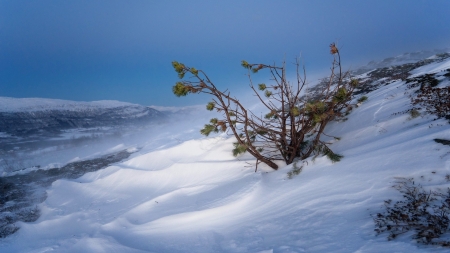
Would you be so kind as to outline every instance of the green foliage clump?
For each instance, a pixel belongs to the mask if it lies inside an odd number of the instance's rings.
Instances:
[[[303,166],[297,167],[297,162],[294,162],[293,165],[293,169],[287,173],[288,179],[292,179],[295,176],[300,174],[303,168]]]
[[[300,109],[297,107],[292,107],[290,111],[293,116],[296,117],[300,115]]]
[[[260,64],[252,68],[252,72],[255,73],[256,73],[264,67],[262,64]]]
[[[267,84],[262,83],[260,84],[258,84],[258,86],[259,90],[263,91],[267,88],[266,85]]]
[[[226,131],[227,127],[226,123],[223,121],[216,118],[212,118],[210,121],[210,124],[205,124],[204,128],[200,130],[200,132],[202,135],[209,136],[209,135],[211,132],[218,133],[219,131],[224,132]]]
[[[338,162],[345,156],[338,154],[337,154],[333,152],[329,149],[325,152],[325,154],[333,163]]]
[[[359,103],[361,103],[367,100],[369,98],[367,96],[363,96],[361,97],[356,101]]]
[[[247,69],[251,68],[248,62],[244,60],[241,61],[241,66],[242,66]]]
[[[264,116],[264,118],[269,120],[270,119],[275,119],[277,118],[277,114],[276,111],[272,111],[268,113]]]
[[[234,145],[234,148],[232,151],[234,157],[235,155],[235,157],[246,152],[247,148],[247,146],[239,143],[237,142],[232,144]]]
[[[262,136],[267,134],[269,132],[266,130],[260,129],[255,132],[259,135],[263,135]]]
[[[200,130],[200,132],[202,135],[209,136],[209,135],[211,132],[218,133],[218,128],[216,126],[209,124],[205,124],[204,128]]]
[[[326,113],[328,109],[328,108],[327,104],[322,101],[316,101],[314,102],[310,102],[305,105],[305,109],[307,113],[311,118],[314,124],[317,124],[327,120],[330,116]]]
[[[215,103],[213,102],[209,102],[206,107],[207,110],[212,111],[215,107]]]
[[[357,87],[359,85],[359,81],[356,79],[351,79],[350,84],[352,87]]]
[[[177,82],[175,86],[173,86],[172,90],[173,92],[177,97],[186,96],[189,92],[190,91],[188,87],[181,82]]]
[[[184,78],[185,72],[186,74],[186,69],[185,65],[176,61],[174,61],[173,60],[172,65],[177,73],[178,73],[178,77],[181,79]]]
[[[182,73],[184,71],[185,67],[185,65],[176,61],[174,61],[173,60],[172,65],[177,73]]]
[[[333,152],[332,150],[325,145],[321,144],[316,147],[318,153],[321,153],[329,158],[332,162],[332,163],[339,162],[344,156]]]
[[[346,100],[347,96],[347,91],[344,87],[340,87],[342,88],[339,88],[334,97],[333,101],[336,103],[342,102]]]
[[[307,112],[310,113],[318,114],[322,114],[327,111],[328,108],[326,104],[322,101],[317,101],[313,102],[307,103],[305,107]]]
[[[190,71],[193,75],[197,76],[198,74],[198,70],[196,70],[196,69],[192,67],[191,69],[190,67]]]
[[[416,109],[413,109],[409,111],[410,117],[412,119],[416,118],[420,116],[420,112]]]

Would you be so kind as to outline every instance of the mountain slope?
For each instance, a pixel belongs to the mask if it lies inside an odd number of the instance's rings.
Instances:
[[[231,154],[233,139],[223,135],[216,137],[190,140],[173,147],[153,151],[100,171],[89,173],[76,180],[58,180],[48,191],[48,197],[40,206],[43,215],[35,222],[19,224],[21,228],[17,233],[1,241],[0,246],[4,252],[258,252],[448,252],[448,248],[437,248],[418,246],[408,233],[392,241],[388,241],[385,235],[376,236],[371,215],[381,211],[385,199],[400,200],[402,196],[391,186],[399,177],[412,178],[425,187],[446,189],[450,184],[444,177],[450,174],[450,147],[434,142],[435,138],[450,139],[450,126],[448,121],[423,113],[414,119],[407,113],[412,107],[409,96],[414,96],[417,86],[407,84],[407,80],[428,74],[440,80],[438,86],[450,86],[450,79],[445,75],[450,67],[450,58],[431,62],[407,71],[408,76],[403,79],[393,77],[385,82],[375,79],[367,84],[372,88],[360,93],[368,96],[368,100],[353,110],[346,121],[331,123],[327,128],[326,134],[341,137],[340,142],[330,138],[332,151],[345,155],[342,161],[333,164],[325,156],[282,167],[277,172],[263,166],[256,172],[247,165],[255,160],[248,154],[235,159]],[[287,174],[295,166],[303,166],[300,174],[289,180]],[[369,72],[358,77],[362,80],[371,76]]]
[[[139,105],[115,101],[78,102],[52,99],[26,98],[12,98],[0,97],[0,132],[16,135],[25,135],[35,133],[41,131],[56,132],[64,129],[77,128],[87,128],[94,127],[144,123],[163,118],[164,114],[154,109]]]

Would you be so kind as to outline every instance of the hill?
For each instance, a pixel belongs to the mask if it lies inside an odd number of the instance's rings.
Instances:
[[[402,195],[392,187],[399,179],[412,178],[427,190],[446,190],[450,185],[450,146],[433,140],[450,140],[450,127],[448,119],[425,113],[424,109],[413,115],[411,100],[428,77],[437,80],[435,87],[450,87],[450,58],[442,54],[417,65],[400,65],[368,71],[356,77],[361,80],[362,85],[358,96],[366,95],[369,99],[353,110],[346,120],[331,123],[326,130],[327,135],[340,137],[339,141],[330,137],[334,151],[345,156],[339,163],[333,163],[324,156],[282,167],[276,172],[262,165],[255,174],[252,156],[245,155],[235,158],[231,154],[233,139],[225,135],[199,139],[196,128],[185,125],[185,138],[181,144],[159,148],[96,172],[88,173],[79,178],[54,182],[47,192],[48,198],[38,206],[42,214],[35,222],[16,224],[21,227],[15,234],[0,241],[1,252],[260,252],[447,252],[448,248],[417,245],[410,232],[388,242],[386,233],[376,236],[373,215],[383,211],[385,200],[397,201],[402,199]],[[300,173],[289,173],[301,167]]]

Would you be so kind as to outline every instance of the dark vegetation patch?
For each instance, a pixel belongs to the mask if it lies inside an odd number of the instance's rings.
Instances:
[[[70,163],[60,168],[56,168],[45,170],[36,170],[26,174],[4,177],[0,177],[0,238],[3,238],[17,231],[19,228],[15,223],[19,221],[26,222],[32,222],[37,220],[40,215],[40,211],[36,205],[46,200],[46,187],[48,187],[55,181],[62,178],[73,179],[80,177],[86,173],[96,171],[104,168],[114,163],[119,162],[129,157],[131,153],[125,150],[94,159]]]
[[[435,115],[439,118],[447,118],[450,122],[450,86],[445,87],[441,88],[428,86],[424,86],[419,90],[419,94],[415,98],[411,98],[412,104],[416,106],[420,106],[425,109],[427,113]]]
[[[393,187],[399,191],[403,196],[402,200],[396,201],[395,202],[390,199],[385,201],[385,211],[378,213],[374,216],[375,230],[377,234],[388,233],[387,240],[392,240],[403,234],[410,234],[417,243],[428,245],[436,245],[446,247],[450,247],[450,241],[442,239],[441,238],[449,235],[450,213],[450,187],[443,193],[438,190],[426,190],[419,184],[415,184],[414,179],[400,179]]]
[[[445,145],[449,145],[450,147],[450,140],[440,139],[434,139],[435,142]]]
[[[411,89],[419,87],[423,88],[428,87],[426,90],[431,88],[433,89],[432,93],[436,93],[437,88],[436,87],[440,81],[436,78],[436,74],[427,74],[419,76],[413,78],[409,78],[410,74],[409,72],[415,69],[428,64],[436,62],[441,62],[450,57],[450,53],[444,53],[440,54],[437,54],[435,58],[431,59],[426,59],[413,63],[409,63],[387,67],[378,68],[371,71],[368,69],[359,69],[353,72],[354,75],[360,74],[366,72],[370,72],[363,78],[357,78],[358,84],[357,88],[353,93],[353,97],[364,95],[376,90],[381,86],[388,85],[398,80],[406,81],[408,89]],[[317,94],[327,86],[329,80],[323,79],[315,86],[308,89],[311,100],[318,99]],[[420,108],[414,108],[395,114],[403,114],[408,113],[412,110],[416,110]],[[450,77],[450,68],[449,68],[443,76]],[[441,92],[442,96],[441,100],[449,97]],[[435,98],[430,98],[429,103],[436,104],[432,100]],[[449,119],[450,121],[450,116],[443,116]],[[420,89],[416,92],[419,93]]]
[[[409,76],[410,76],[409,72],[414,69],[435,62],[441,62],[446,59],[450,58],[450,54],[446,53],[439,54],[433,59],[425,59],[414,63],[410,63],[388,67],[378,68],[374,70],[367,74],[367,77],[357,80],[359,81],[358,90],[354,92],[354,95],[366,94],[377,89],[381,86],[389,84],[396,80],[400,80],[407,81]],[[426,76],[423,81],[429,82]],[[435,81],[430,80],[431,84],[434,84]],[[450,74],[450,72],[444,75]]]
[[[439,80],[435,78],[435,74],[426,74],[411,78],[405,79],[409,89],[417,87],[420,85],[420,89],[422,89],[427,86],[431,87],[435,87],[439,84]]]
[[[447,71],[446,72],[443,76],[450,78],[450,68],[445,70]]]

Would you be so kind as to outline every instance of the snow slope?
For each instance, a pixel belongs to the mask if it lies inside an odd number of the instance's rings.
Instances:
[[[83,111],[97,109],[113,108],[117,107],[132,106],[138,106],[140,105],[124,102],[111,100],[107,100],[88,102],[84,102],[72,101],[56,99],[32,98],[20,98],[0,97],[0,112],[31,112],[35,111],[56,110]]]
[[[20,223],[21,230],[0,242],[1,252],[257,252],[261,253],[284,252],[448,252],[448,249],[419,246],[406,234],[393,241],[387,241],[385,235],[375,236],[371,215],[382,210],[383,201],[388,199],[399,200],[401,195],[391,187],[397,177],[414,178],[424,186],[450,187],[444,176],[450,173],[450,147],[435,143],[434,138],[450,139],[450,125],[444,120],[433,120],[435,116],[427,115],[412,119],[406,114],[396,114],[411,107],[405,82],[398,80],[368,94],[369,99],[353,111],[347,121],[331,123],[326,134],[342,137],[330,147],[346,157],[334,164],[324,157],[308,160],[300,174],[291,179],[286,178],[293,165],[281,167],[277,172],[263,167],[255,173],[253,167],[246,167],[253,159],[247,154],[236,159],[231,154],[233,140],[224,135],[215,137],[189,140],[175,146],[150,152],[100,171],[87,174],[76,180],[57,180],[48,191],[48,197],[40,206],[43,215],[34,223]],[[416,75],[430,71],[438,72],[450,66],[448,61],[415,70]]]
[[[424,51],[420,51],[409,53],[405,53],[392,57],[386,58],[380,61],[371,61],[365,66],[359,68],[354,71],[361,73],[365,71],[377,68],[392,67],[390,66],[400,65],[408,63],[414,63],[424,59],[436,57],[436,54],[441,54],[450,52],[450,48],[444,48],[442,49],[437,49],[430,51],[426,50]]]

